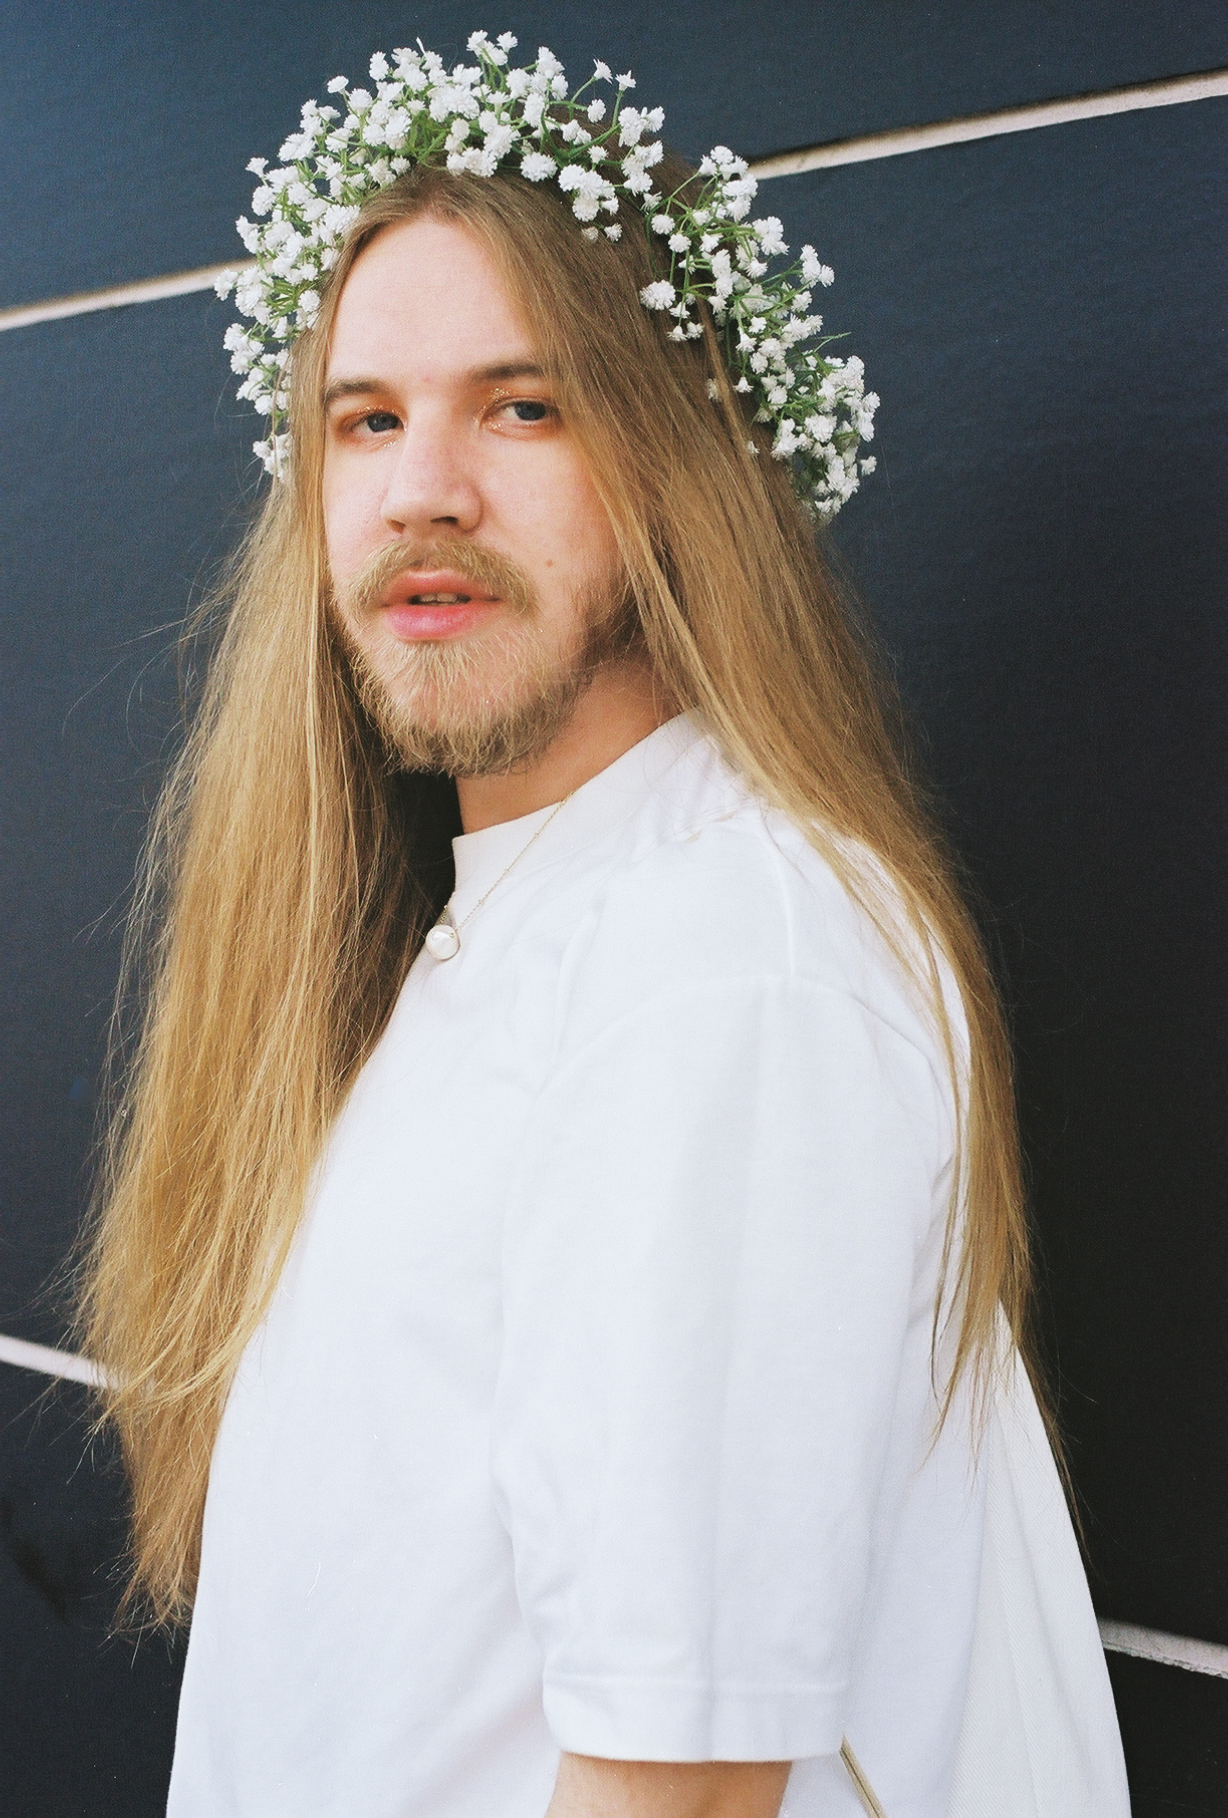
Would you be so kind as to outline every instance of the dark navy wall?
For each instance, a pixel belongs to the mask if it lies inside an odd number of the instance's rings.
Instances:
[[[881,395],[877,473],[838,521],[836,540],[888,642],[949,824],[999,955],[1018,1042],[1022,1104],[1043,1260],[1042,1303],[1103,1614],[1228,1644],[1226,1323],[1223,713],[1225,674],[1228,101],[1209,100],[772,181],[762,200],[837,268],[827,318],[848,329]],[[415,38],[458,54],[471,25],[519,29],[525,51],[545,40],[577,70],[597,54],[634,71],[684,151],[722,140],[752,154],[1228,64],[1228,10],[1221,0],[929,3],[906,0],[697,0],[672,7],[515,4],[474,17],[454,4],[305,4],[8,0],[0,34],[11,102],[0,144],[9,227],[0,246],[0,306],[238,257],[230,223],[251,195],[245,159],[275,147],[333,72],[361,75],[371,49]],[[0,551],[4,1145],[0,1151],[0,1331],[56,1344],[64,1331],[52,1279],[75,1237],[124,892],[176,719],[175,625],[245,521],[258,486],[220,337],[230,311],[204,294],[0,334]],[[160,1643],[105,1642],[118,1537],[118,1484],[102,1450],[85,1455],[84,1396],[0,1364],[0,1813],[137,1818],[160,1811],[172,1734],[176,1663]],[[1114,1663],[1140,1815],[1228,1813],[1228,1686],[1164,1668]]]

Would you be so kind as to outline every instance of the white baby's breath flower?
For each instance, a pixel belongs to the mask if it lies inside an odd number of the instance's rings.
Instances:
[[[498,164],[514,146],[516,136],[515,130],[509,125],[498,124],[492,127],[486,135],[485,147]]]
[[[596,242],[599,237],[599,231],[596,227],[590,226],[586,226],[581,231],[581,237],[587,241]]]
[[[646,119],[635,107],[630,105],[622,109],[619,118],[619,137],[621,145],[629,147],[637,145],[647,129]]]
[[[656,310],[665,310],[672,306],[676,297],[674,286],[667,280],[658,280],[641,289],[640,298],[645,307]]]
[[[756,229],[761,247],[768,257],[785,253],[788,249],[783,237],[783,226],[778,217],[766,217],[753,221],[752,226]]]
[[[663,213],[652,216],[650,223],[652,230],[659,235],[666,235],[671,233],[674,224],[672,217],[668,214]]]
[[[607,110],[606,103],[599,98],[590,102],[586,111],[588,119],[594,123],[600,122],[605,118]]]
[[[574,164],[564,166],[558,177],[560,189],[573,195],[572,208],[575,217],[582,221],[590,221],[594,219],[603,200],[608,198],[614,200],[617,207],[616,196],[608,180],[595,171]]]
[[[690,248],[690,241],[684,233],[673,233],[669,238],[667,244],[672,251],[679,254],[687,252]]]
[[[620,240],[622,236],[622,227],[617,222],[604,227],[603,231],[606,237],[611,241],[616,242]]]
[[[629,71],[618,76],[617,81],[617,85],[620,91],[625,91],[636,88],[636,83]]]
[[[608,82],[612,81],[612,75],[610,65],[597,58],[594,65],[594,72],[595,78]]]
[[[543,152],[531,150],[522,157],[520,168],[523,175],[531,182],[541,182],[553,176],[557,168],[555,161]]]

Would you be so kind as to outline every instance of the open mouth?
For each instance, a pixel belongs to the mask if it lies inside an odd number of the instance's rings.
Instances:
[[[422,639],[435,640],[466,636],[477,630],[504,604],[499,594],[486,588],[460,569],[437,568],[403,571],[389,582],[381,594],[382,622],[394,637],[411,641]]]
[[[381,603],[386,607],[399,608],[486,606],[494,604],[497,596],[460,570],[432,569],[406,570],[393,579],[383,591]]]

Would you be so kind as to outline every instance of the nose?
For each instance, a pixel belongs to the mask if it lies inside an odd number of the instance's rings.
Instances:
[[[398,440],[396,456],[381,505],[382,519],[396,534],[423,537],[443,531],[472,532],[481,519],[481,495],[465,458],[463,430],[450,422],[446,414],[427,412],[412,414]]]

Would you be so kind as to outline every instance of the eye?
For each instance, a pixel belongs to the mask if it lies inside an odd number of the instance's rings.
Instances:
[[[380,435],[400,427],[400,419],[392,412],[384,410],[377,410],[366,413],[360,420],[360,424],[372,435]]]
[[[557,423],[559,413],[549,401],[539,398],[505,398],[496,401],[490,420],[496,428],[531,426]]]

